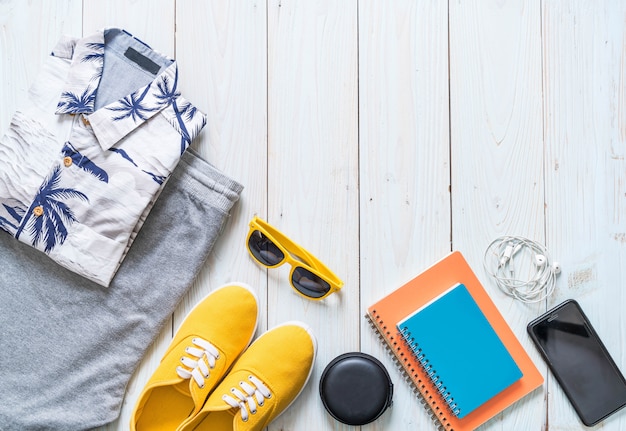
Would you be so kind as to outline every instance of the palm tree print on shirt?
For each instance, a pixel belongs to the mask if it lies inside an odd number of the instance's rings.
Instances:
[[[159,92],[156,96],[159,102],[159,107],[166,106],[171,104],[176,116],[178,129],[181,135],[181,155],[191,141],[191,136],[185,124],[183,117],[187,119],[190,123],[198,112],[196,107],[189,103],[185,103],[180,108],[177,104],[177,99],[181,93],[177,90],[178,78],[178,69],[176,69],[174,80],[170,88],[170,81],[167,75],[164,75],[161,81],[157,85]],[[204,127],[206,119],[198,126],[195,134]]]
[[[87,43],[85,46],[93,51],[88,52],[81,57],[81,62],[86,63],[95,63],[97,66],[96,73],[92,76],[91,81],[99,80],[102,74],[103,69],[104,65],[104,53],[105,43],[97,43]]]
[[[149,108],[142,104],[143,101],[150,88],[149,84],[142,93],[137,98],[136,93],[128,95],[118,102],[119,106],[107,107],[106,109],[123,113],[120,115],[112,118],[113,121],[119,121],[130,117],[135,123],[139,120],[146,121],[147,119],[145,113],[156,111],[158,108]]]
[[[155,174],[145,170],[142,170],[142,173],[143,172],[150,176],[156,183],[160,185],[163,184],[166,178],[165,176]]]
[[[124,150],[117,148],[113,147],[108,150],[118,154],[126,160],[136,167],[139,167],[129,155]],[[165,176],[155,174],[151,172],[142,169],[142,171],[151,177],[153,181],[160,185],[163,184],[166,178]]]
[[[93,51],[89,52],[82,56],[81,61],[84,62],[97,62],[95,63],[103,62],[104,58],[104,53],[105,43],[98,43],[92,42],[94,43],[87,43],[85,46]]]
[[[102,74],[104,62],[104,43],[88,43],[84,46],[89,49],[84,53],[80,59],[80,63],[95,63],[95,68],[89,81],[92,82],[96,81],[94,86],[88,85],[82,94],[79,95],[71,91],[66,91],[62,93],[61,98],[57,106],[57,112],[74,114],[81,113],[93,113],[94,106],[99,80]]]
[[[77,220],[72,210],[63,200],[75,198],[89,202],[88,196],[76,189],[59,187],[61,168],[57,165],[51,174],[43,183],[29,208],[27,218],[17,231],[14,237],[18,238],[25,227],[33,237],[32,245],[36,246],[43,240],[45,244],[44,252],[49,253],[56,245],[61,244],[67,239],[68,231],[66,225],[70,225]]]
[[[73,147],[70,142],[66,142],[62,150],[62,154],[66,157],[68,157],[72,160],[72,164],[87,172],[94,176],[101,181],[108,183],[109,178],[107,172],[92,161],[87,157],[82,154]]]
[[[25,209],[19,206],[10,206],[4,203],[2,205],[8,214],[13,218],[13,222],[4,217],[0,216],[0,229],[12,234],[18,229],[18,226],[22,219],[25,213]]]
[[[178,78],[178,70],[176,70],[174,80],[170,89],[170,80],[167,75],[163,75],[163,78],[157,83],[157,87],[159,92],[156,96],[158,103],[160,107],[169,105],[175,102],[176,98],[180,96],[180,92],[177,90]]]
[[[181,139],[181,155],[191,143],[191,135],[188,130],[183,119],[183,117],[187,119],[187,121],[191,122],[198,112],[196,107],[190,103],[186,103],[179,109],[175,102],[173,108],[176,114],[182,138]],[[193,132],[193,136],[197,136],[200,131],[206,124],[206,118],[202,122],[197,124]]]
[[[4,230],[5,232],[10,233],[18,228],[17,227],[17,226],[13,224],[8,220],[5,218],[0,216],[0,229]]]
[[[62,93],[61,98],[57,106],[57,109],[65,113],[92,113],[96,95],[96,88],[92,89],[89,85],[80,96],[68,91]]]
[[[110,150],[109,151],[116,153],[136,167],[138,167],[138,166],[134,161],[127,153],[127,152],[122,149],[112,147],[108,149]]]

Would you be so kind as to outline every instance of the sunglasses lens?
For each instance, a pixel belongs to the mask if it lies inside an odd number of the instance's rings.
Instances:
[[[330,285],[320,277],[301,267],[296,267],[293,272],[292,279],[293,284],[299,292],[306,296],[313,298],[319,298],[327,294],[330,290]]]
[[[284,253],[269,239],[265,235],[256,229],[250,236],[248,243],[249,249],[257,260],[267,266],[274,266],[280,263],[284,258]]]

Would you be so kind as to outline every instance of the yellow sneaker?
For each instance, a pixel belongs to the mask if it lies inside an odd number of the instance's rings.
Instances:
[[[313,368],[316,352],[316,341],[310,329],[304,324],[297,322],[289,322],[272,329],[260,336],[241,356],[228,374],[209,397],[206,403],[199,413],[190,417],[180,426],[179,431],[260,431],[288,408],[304,388]]]
[[[184,319],[160,363],[143,390],[134,409],[131,419],[130,427],[131,431],[142,431],[175,430],[184,420],[198,412],[211,392],[226,374],[235,361],[250,343],[256,330],[258,315],[258,302],[256,296],[249,286],[239,283],[233,283],[214,290],[195,306]]]

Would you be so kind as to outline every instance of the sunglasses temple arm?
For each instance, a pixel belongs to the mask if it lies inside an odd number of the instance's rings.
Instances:
[[[324,266],[321,261],[305,249],[277,230],[273,230],[275,231],[271,232],[272,236],[288,250],[292,252],[297,252],[296,255],[301,258],[311,263],[314,268],[320,270],[319,266],[321,265],[323,270]]]
[[[334,283],[333,290],[342,288],[343,283],[329,268],[316,257],[305,249],[289,239],[289,238],[282,234],[279,234],[277,239],[281,241],[285,245],[287,249],[296,250],[299,257],[309,262],[312,267],[324,275]]]
[[[302,259],[306,260],[313,268],[322,273],[334,282],[338,288],[342,287],[343,283],[333,272],[316,257],[275,228],[259,219],[257,222],[261,228],[271,234],[274,238],[277,241],[284,246],[287,250],[292,252]]]

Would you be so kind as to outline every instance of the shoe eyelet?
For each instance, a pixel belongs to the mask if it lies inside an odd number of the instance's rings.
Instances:
[[[228,396],[227,395],[223,395],[222,398],[222,400],[226,401],[228,398]]]
[[[256,414],[257,412],[257,410],[251,411],[253,410],[250,410],[251,414]]]
[[[271,393],[265,398],[269,399],[273,398],[272,397]]]
[[[259,401],[258,406],[263,407],[265,403],[264,402],[260,403]]]

